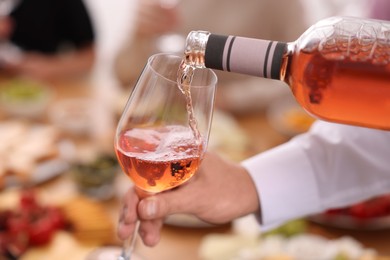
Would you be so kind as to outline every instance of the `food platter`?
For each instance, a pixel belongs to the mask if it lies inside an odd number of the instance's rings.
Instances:
[[[64,139],[56,128],[50,125],[38,123],[33,123],[17,119],[0,121],[0,187],[4,188],[23,185],[36,185],[51,179],[63,173],[70,167],[69,162],[69,158],[72,153],[73,146],[71,141]]]
[[[309,220],[319,224],[338,228],[356,230],[371,230],[390,229],[390,194],[385,194],[347,207],[336,209],[331,209],[323,213],[314,215],[309,217]]]
[[[390,228],[390,216],[379,217],[367,219],[359,219],[355,217],[344,215],[338,215],[330,216],[326,214],[318,214],[310,217],[309,216],[309,220],[315,223],[327,226],[344,229],[357,230],[377,230],[386,229]]]
[[[31,177],[28,182],[29,185],[36,185],[41,184],[54,178],[62,174],[70,168],[70,164],[61,158],[50,160],[38,164],[35,170],[31,173]],[[24,184],[20,179],[15,176],[10,176],[6,176],[4,182],[4,187],[10,188],[8,187],[20,186]]]

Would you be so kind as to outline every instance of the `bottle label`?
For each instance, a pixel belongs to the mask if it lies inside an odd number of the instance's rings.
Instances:
[[[280,79],[280,73],[283,55],[285,53],[286,43],[241,37],[231,36],[226,36],[211,34],[208,40],[205,53],[205,66],[211,68],[234,72],[267,78]]]

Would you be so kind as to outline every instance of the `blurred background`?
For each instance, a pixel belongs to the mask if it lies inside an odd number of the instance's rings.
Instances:
[[[115,0],[59,0],[55,2],[47,0],[2,0],[0,4],[0,259],[83,259],[96,247],[121,245],[114,233],[121,199],[131,183],[118,167],[113,149],[113,140],[116,124],[133,86],[149,56],[158,52],[183,52],[186,35],[192,30],[207,30],[219,34],[226,34],[290,42],[295,40],[311,25],[322,18],[337,15],[390,19],[388,0],[248,0],[244,1],[224,0]],[[342,213],[333,211],[311,218],[296,220],[267,234],[262,234],[251,216],[222,226],[211,226],[189,216],[173,216],[166,220],[161,243],[155,248],[147,248],[139,243],[136,249],[147,259],[294,259],[277,246],[283,243],[300,248],[315,248],[320,252],[336,252],[337,259],[389,259],[390,223],[390,197],[386,195],[351,207],[365,209],[378,204],[379,209],[364,222],[349,209],[343,209]],[[314,120],[296,104],[287,85],[281,82],[222,72],[218,72],[219,81],[215,112],[209,147],[230,159],[239,161],[287,141],[292,137],[307,130]],[[336,215],[336,219],[323,218],[330,214]],[[261,258],[259,251],[271,253]]]

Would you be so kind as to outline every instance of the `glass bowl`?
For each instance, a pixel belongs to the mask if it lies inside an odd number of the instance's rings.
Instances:
[[[34,118],[39,117],[44,115],[49,104],[52,96],[52,91],[45,85],[39,82],[33,80],[22,78],[15,78],[5,82],[0,85],[0,104],[1,108],[5,111],[5,113],[11,116],[18,117]]]

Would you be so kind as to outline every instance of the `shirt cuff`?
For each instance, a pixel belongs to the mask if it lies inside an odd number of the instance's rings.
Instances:
[[[241,163],[246,168],[254,182],[258,191],[261,210],[261,222],[264,228],[277,226],[289,220],[297,218],[320,211],[320,206],[317,185],[312,169],[311,165],[304,151],[294,142],[288,142],[282,145],[250,158]]]

